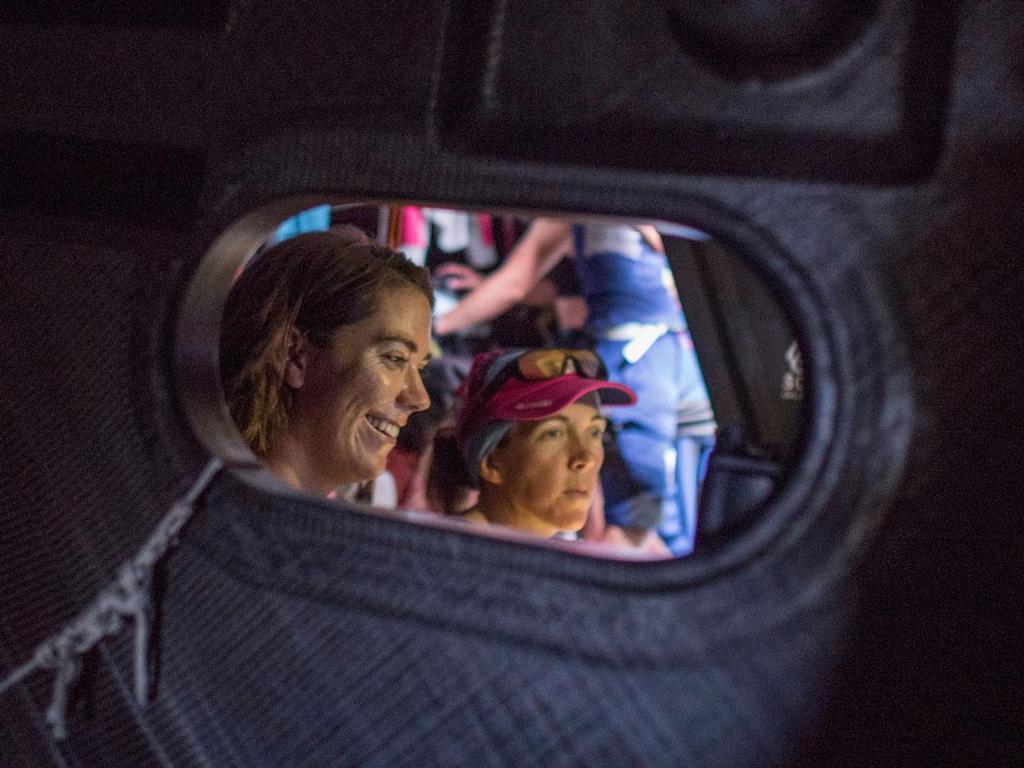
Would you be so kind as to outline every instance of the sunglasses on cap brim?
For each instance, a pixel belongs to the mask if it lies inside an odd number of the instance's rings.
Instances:
[[[481,398],[487,397],[494,393],[507,381],[513,378],[524,381],[537,381],[557,378],[561,376],[574,374],[583,378],[607,380],[607,370],[598,355],[588,350],[565,349],[555,348],[535,350],[523,353],[504,365],[499,365],[482,387]]]

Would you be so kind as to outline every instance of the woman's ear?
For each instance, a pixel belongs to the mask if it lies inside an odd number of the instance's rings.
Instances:
[[[492,485],[499,485],[503,483],[504,477],[504,463],[500,454],[500,449],[495,448],[480,460],[479,465],[479,475],[482,480]]]
[[[296,389],[301,388],[304,383],[308,365],[310,352],[308,343],[303,333],[294,326],[288,329],[284,345],[284,374],[283,379],[286,384]]]

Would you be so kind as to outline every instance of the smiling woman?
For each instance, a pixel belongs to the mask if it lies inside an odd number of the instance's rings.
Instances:
[[[383,469],[400,429],[412,413],[427,408],[430,402],[419,373],[429,358],[432,297],[428,275],[398,252],[370,243],[350,233],[318,232],[290,238],[259,255],[242,273],[232,290],[225,309],[221,342],[221,374],[231,415],[249,446],[278,477],[293,488],[326,497],[341,486],[373,480]]]
[[[179,329],[179,381],[191,421],[208,448],[249,481],[369,506],[417,522],[464,529],[463,517],[475,533],[503,537],[512,529],[544,539],[579,539],[590,554],[615,551],[684,555],[669,542],[684,540],[714,547],[754,521],[783,484],[802,430],[802,360],[793,329],[770,291],[726,244],[688,226],[574,214],[576,240],[559,239],[567,251],[537,289],[496,318],[453,331],[445,323],[478,298],[485,285],[521,260],[520,243],[531,243],[532,221],[565,234],[569,219],[555,221],[519,214],[326,200],[312,196],[281,201],[250,212],[218,237],[191,286]],[[572,385],[556,407],[491,413],[493,424],[455,423],[466,415],[466,399],[488,402],[561,378]],[[611,345],[594,336],[613,288],[643,310],[671,312],[684,330],[650,322],[616,322]],[[470,385],[474,356],[515,349],[486,371],[490,386],[476,393]],[[621,502],[659,515],[657,528],[628,524],[615,516]],[[668,412],[668,451],[637,415]],[[700,367],[664,366],[658,344],[700,359]],[[579,247],[598,238],[632,249],[621,258]],[[692,513],[675,529],[661,487]],[[586,283],[590,262],[618,269]],[[493,315],[509,303],[503,293],[482,307]],[[703,408],[691,408],[689,392],[700,391]],[[654,380],[675,382],[670,390],[651,386]],[[631,472],[631,455],[647,475]],[[490,442],[494,425],[508,428]],[[629,388],[628,404],[614,386]],[[589,287],[599,291],[588,305]]]

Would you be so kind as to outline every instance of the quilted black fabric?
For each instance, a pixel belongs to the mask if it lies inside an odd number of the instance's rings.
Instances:
[[[38,672],[0,698],[0,763],[4,766],[475,766],[1018,765],[1022,757],[1019,466],[1021,295],[1024,92],[1019,3],[876,3],[831,56],[790,57],[784,70],[741,78],[701,63],[661,4],[409,3],[234,3],[219,26],[185,13],[173,29],[91,24],[65,28],[0,16],[14,44],[5,48],[0,137],[9,172],[0,195],[0,506],[0,675],[12,669],[95,596],[193,479],[208,457],[184,420],[173,367],[174,323],[184,289],[213,238],[248,210],[297,192],[660,218],[698,225],[748,257],[782,300],[808,354],[808,432],[782,491],[751,524],[685,561],[631,565],[471,536],[260,491],[229,471],[219,474],[155,579],[154,700],[142,708],[131,699],[131,633],[104,641],[86,660],[68,712],[69,738],[55,743],[42,721],[53,676]],[[780,10],[766,21],[785,40],[786,15]]]

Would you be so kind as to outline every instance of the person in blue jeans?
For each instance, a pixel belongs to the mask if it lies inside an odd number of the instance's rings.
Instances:
[[[617,448],[608,458],[602,474],[606,522],[632,532],[638,540],[646,531],[657,530],[675,555],[689,554],[694,545],[697,493],[714,426],[709,400],[659,234],[653,226],[594,221],[576,222],[551,218],[535,219],[501,266],[452,309],[434,318],[434,333],[444,335],[491,318],[517,303],[567,254],[572,254],[587,309],[586,332],[608,369],[609,380],[625,384],[637,392],[638,404],[609,413]]]

